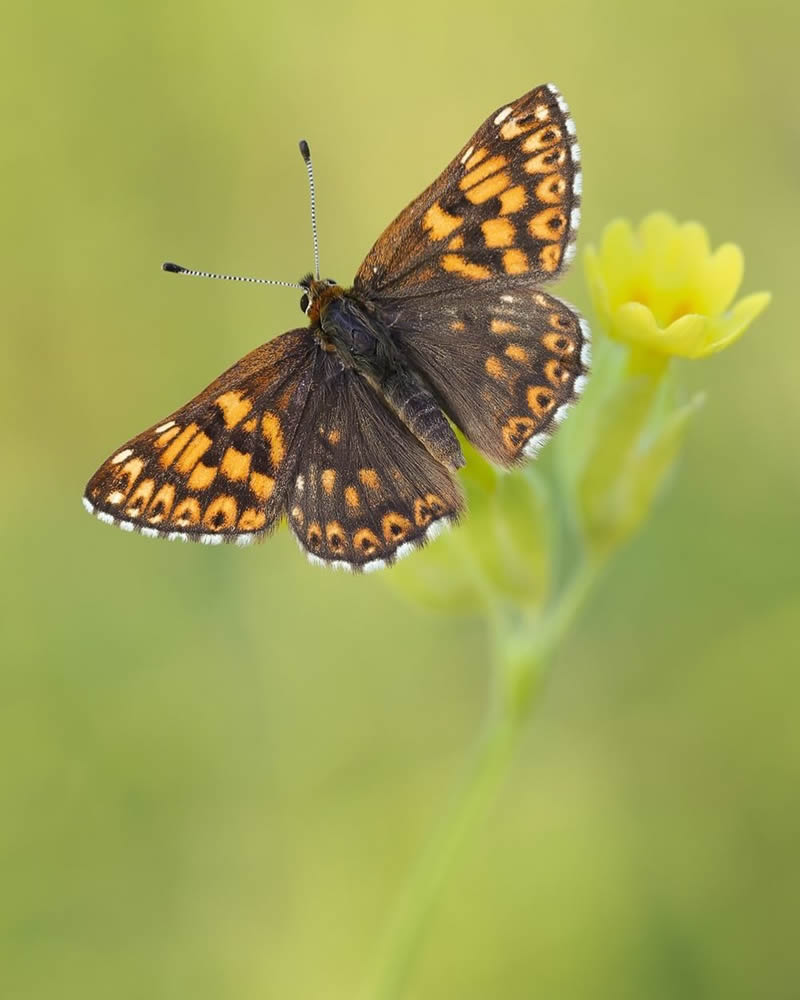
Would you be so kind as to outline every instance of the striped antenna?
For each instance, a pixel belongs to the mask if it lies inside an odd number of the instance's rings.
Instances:
[[[278,286],[304,289],[304,286],[298,283],[253,277],[224,274],[189,269],[172,262],[163,262],[162,270],[172,273],[208,278]]]
[[[306,166],[310,190],[311,212],[312,231],[314,248],[315,274],[316,279],[320,281],[320,268],[319,247],[316,216],[316,209],[315,188],[310,150],[308,144],[305,140],[301,140],[299,144],[300,151]]]

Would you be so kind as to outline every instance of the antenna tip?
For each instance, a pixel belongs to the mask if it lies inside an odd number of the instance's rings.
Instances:
[[[299,141],[299,148],[302,156],[305,162],[308,163],[310,159],[310,149],[308,143],[304,140]]]
[[[171,262],[165,262],[161,264],[163,272],[164,271],[176,273],[181,273],[186,270],[181,266],[175,263]]]

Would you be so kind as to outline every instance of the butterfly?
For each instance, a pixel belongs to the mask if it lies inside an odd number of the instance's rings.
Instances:
[[[431,538],[462,514],[465,501],[454,474],[465,462],[454,425],[492,462],[509,468],[536,454],[583,388],[589,370],[590,330],[575,309],[542,289],[572,260],[580,217],[580,152],[566,102],[549,83],[496,110],[480,127],[440,176],[391,223],[368,253],[349,289],[320,276],[313,174],[308,144],[300,143],[310,182],[315,271],[297,284],[308,325],[282,334],[252,351],[181,408],[118,448],[101,466],[86,486],[84,506],[100,520],[144,535],[209,543],[247,543],[264,536],[284,519],[313,563],[368,572],[385,566]],[[233,278],[165,263],[164,270],[192,275]]]

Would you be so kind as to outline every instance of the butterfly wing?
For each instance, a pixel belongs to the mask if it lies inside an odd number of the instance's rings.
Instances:
[[[478,291],[405,299],[383,304],[395,340],[410,363],[429,384],[443,409],[476,447],[495,463],[508,467],[535,454],[565,416],[570,405],[581,393],[589,370],[590,336],[588,326],[575,310],[557,298],[536,289],[515,287],[512,292],[505,283],[492,282]]]
[[[293,444],[308,400],[319,351],[308,329],[298,329],[281,335],[248,354],[181,409],[126,443],[104,462],[87,485],[83,502],[102,521],[148,535],[213,543],[233,541],[243,544],[268,531],[280,516],[294,462]]]
[[[575,310],[539,289],[542,283],[558,276],[572,256],[580,215],[580,154],[574,126],[563,98],[553,86],[545,84],[492,114],[435,182],[389,226],[365,260],[356,279],[355,290],[377,304],[405,357],[433,389],[443,408],[464,433],[491,460],[506,467],[537,451],[583,388],[589,364],[589,329]]]
[[[370,296],[400,297],[451,290],[456,285],[469,289],[500,276],[510,283],[538,283],[556,277],[571,258],[580,217],[580,153],[566,104],[553,85],[540,86],[491,115],[436,181],[403,211],[383,233],[362,264],[355,281],[355,292]]]
[[[366,381],[350,369],[344,369],[331,354],[323,354],[324,374],[317,384],[303,425],[304,435],[298,443],[298,462],[287,500],[288,519],[291,529],[312,560],[343,568],[368,571],[382,567],[433,537],[449,521],[456,519],[463,507],[463,497],[455,480],[388,408]]]

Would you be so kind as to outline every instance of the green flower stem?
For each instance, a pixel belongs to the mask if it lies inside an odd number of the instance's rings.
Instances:
[[[495,657],[492,696],[482,732],[467,769],[439,825],[423,851],[407,883],[380,952],[376,976],[363,995],[366,1000],[398,1000],[402,996],[441,892],[464,844],[486,818],[506,776],[525,723],[532,710],[551,655],[568,630],[596,578],[598,564],[584,564],[578,568],[554,605],[543,615],[530,616],[510,608],[496,608],[493,616]]]
[[[401,997],[419,952],[425,933],[450,871],[467,837],[484,819],[507,770],[519,732],[510,719],[499,712],[491,712],[469,765],[438,827],[418,859],[404,890],[381,950],[373,983],[364,994],[365,1000],[394,1000]]]

